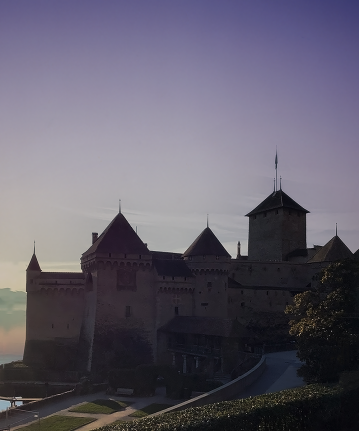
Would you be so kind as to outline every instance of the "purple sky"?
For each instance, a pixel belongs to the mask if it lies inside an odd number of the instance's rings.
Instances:
[[[273,190],[275,147],[279,157],[278,174],[283,177],[283,190],[308,210],[308,246],[326,243],[334,234],[337,221],[339,235],[353,252],[359,248],[358,150],[359,124],[359,2],[344,0],[270,0],[188,0],[96,0],[0,0],[0,139],[1,151],[0,288],[24,289],[24,271],[31,257],[34,239],[40,263],[44,270],[79,270],[79,257],[90,246],[92,230],[101,232],[117,212],[119,198],[126,217],[151,250],[184,251],[204,228],[209,213],[210,226],[232,256],[236,255],[236,243],[239,239],[246,251],[249,219],[243,217]]]

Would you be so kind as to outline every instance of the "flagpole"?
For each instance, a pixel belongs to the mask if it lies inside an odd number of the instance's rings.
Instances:
[[[274,160],[275,166],[275,191],[279,190],[278,189],[278,168],[277,170],[278,164],[278,156],[277,147],[275,147],[275,162]]]

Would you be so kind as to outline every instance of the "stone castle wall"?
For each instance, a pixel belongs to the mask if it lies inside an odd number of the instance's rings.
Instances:
[[[306,214],[299,211],[290,210],[286,208],[280,208],[249,216],[248,259],[252,261],[259,261],[266,260],[281,261],[285,259],[288,253],[298,248],[302,249],[306,249]]]

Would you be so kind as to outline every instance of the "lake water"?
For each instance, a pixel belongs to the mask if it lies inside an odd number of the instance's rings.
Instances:
[[[0,355],[0,364],[8,363],[14,361],[22,359],[22,355]],[[2,400],[0,400],[0,411],[5,410],[6,410],[6,408],[10,407],[10,402]]]

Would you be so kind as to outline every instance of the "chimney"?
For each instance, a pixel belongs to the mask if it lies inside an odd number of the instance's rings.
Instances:
[[[237,246],[237,258],[238,260],[241,256],[241,245],[240,241],[238,241]]]
[[[97,241],[98,237],[98,233],[97,232],[93,232],[92,235],[92,244],[93,244]]]

